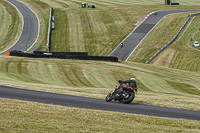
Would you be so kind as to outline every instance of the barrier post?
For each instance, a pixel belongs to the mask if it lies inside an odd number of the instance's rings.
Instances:
[[[6,56],[10,56],[10,52],[7,51],[6,54]]]

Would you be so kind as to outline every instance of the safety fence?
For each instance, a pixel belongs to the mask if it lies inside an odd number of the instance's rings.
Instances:
[[[52,32],[55,28],[55,17],[53,15],[53,8],[51,8],[50,11],[49,25],[48,31],[47,44],[47,51],[50,52],[51,50],[51,44]]]
[[[87,60],[96,60],[105,61],[118,62],[118,58],[117,57],[105,56],[91,56],[87,54],[89,53],[85,52],[45,52],[35,51],[34,54],[26,53],[25,53],[21,51],[12,51],[8,53],[5,55],[14,56],[24,57],[41,58],[53,58],[66,59],[70,59]]]
[[[39,51],[42,47],[42,46],[41,44],[38,48],[34,48],[30,53],[32,54],[36,51]],[[35,47],[35,46],[34,45],[34,47]]]
[[[60,55],[58,56],[71,55],[77,55],[82,56],[86,56],[89,54],[86,52],[45,52],[39,51],[35,51],[34,54],[41,55],[51,55],[55,56]]]
[[[53,58],[66,59],[70,59],[87,60],[94,60],[107,61],[118,62],[118,58],[117,57],[107,56],[91,56],[86,52],[50,52],[51,50],[51,46],[52,32],[55,28],[55,16],[53,16],[53,8],[51,8],[50,11],[49,26],[48,30],[47,47],[47,52],[39,51],[38,50],[42,48],[42,45],[40,45],[37,49],[33,48],[35,49],[30,53],[26,53],[22,51],[14,51],[6,52],[6,55],[9,56],[29,57],[34,58]]]
[[[189,15],[187,20],[176,35],[175,34],[174,38],[170,41],[163,47],[158,51],[156,52],[158,53],[154,54],[148,61],[147,60],[145,64],[148,64],[154,59],[163,51],[171,44],[175,41],[180,34],[183,29],[187,24],[191,18],[195,16],[199,16],[200,14],[200,13],[197,14]]]

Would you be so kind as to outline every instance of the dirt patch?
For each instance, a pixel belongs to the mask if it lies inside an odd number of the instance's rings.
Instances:
[[[158,59],[153,63],[154,65],[159,66],[169,67],[174,55],[176,51],[174,49],[170,48],[169,48],[165,50],[162,55],[160,55]]]

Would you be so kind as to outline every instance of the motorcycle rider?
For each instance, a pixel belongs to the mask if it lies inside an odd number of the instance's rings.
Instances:
[[[123,42],[119,45],[121,45],[122,48],[123,46]]]
[[[126,81],[119,80],[118,82],[121,84],[122,83],[128,83],[130,85],[128,86],[134,89],[137,88],[137,85],[134,77],[132,77],[128,80],[124,80]]]
[[[128,89],[130,86],[133,90],[137,91],[137,87],[136,82],[134,77],[132,77],[128,80],[124,80],[126,81],[121,80],[117,81],[121,84],[125,84],[128,83],[128,86],[124,86]],[[118,94],[119,94],[123,92],[123,88],[119,88],[121,87],[115,89],[118,89]],[[119,95],[116,95],[114,99],[115,100],[119,99]]]

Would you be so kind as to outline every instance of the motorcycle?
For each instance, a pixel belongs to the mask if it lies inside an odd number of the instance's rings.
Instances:
[[[105,100],[107,101],[105,102],[109,102],[113,100],[116,101],[122,102],[127,104],[132,102],[134,100],[135,96],[135,95],[137,92],[137,88],[133,88],[126,85],[127,84],[121,83],[123,84],[119,84],[121,85],[117,87],[107,95]]]

